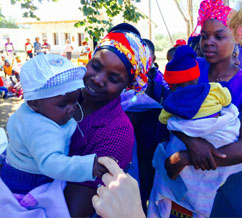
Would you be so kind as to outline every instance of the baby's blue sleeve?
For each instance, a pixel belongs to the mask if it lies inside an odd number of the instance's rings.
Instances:
[[[75,182],[94,181],[95,179],[93,176],[93,167],[95,156],[95,154],[88,155],[82,156],[73,156],[71,157],[67,156],[69,151],[69,145],[70,144],[66,145],[64,136],[62,132],[55,126],[53,125],[48,128],[39,128],[32,132],[31,138],[28,144],[29,151],[35,160],[38,166],[41,173],[54,179]]]

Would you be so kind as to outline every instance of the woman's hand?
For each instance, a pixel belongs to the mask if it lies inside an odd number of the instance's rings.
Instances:
[[[105,157],[98,158],[98,162],[106,167],[110,172],[103,175],[102,179],[105,185],[98,188],[97,193],[92,199],[93,205],[96,210],[97,214],[104,218],[122,217],[143,218],[145,217],[141,204],[141,200],[138,185],[135,179],[134,179],[129,175],[124,173],[119,167],[115,161],[109,158]]]
[[[190,138],[190,140],[186,141],[189,143],[186,143],[187,148],[191,161],[191,162],[195,169],[210,170],[215,170],[217,167],[217,165],[214,159],[214,157],[222,158],[226,158],[226,155],[220,152],[211,144],[205,140],[200,138]]]
[[[220,152],[211,144],[205,140],[200,138],[193,138],[186,135],[180,132],[175,132],[173,133],[183,141],[187,148],[188,152],[191,162],[195,169],[209,170],[213,169],[214,171],[217,167],[217,165],[215,162],[214,157],[221,158],[226,158],[226,155]]]

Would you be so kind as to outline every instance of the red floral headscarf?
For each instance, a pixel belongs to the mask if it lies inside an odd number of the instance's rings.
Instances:
[[[134,89],[136,93],[143,93],[147,86],[148,79],[147,74],[152,64],[152,60],[148,46],[144,42],[139,36],[135,34],[130,32],[115,31],[107,34],[101,41],[96,48],[94,53],[101,49],[106,49],[110,50],[116,54],[121,60],[124,64],[126,68],[130,78],[131,82],[129,88]]]

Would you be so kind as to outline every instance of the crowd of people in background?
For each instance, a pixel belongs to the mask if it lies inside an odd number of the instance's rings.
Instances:
[[[51,45],[48,43],[47,38],[43,38],[43,42],[42,44],[39,37],[35,37],[35,41],[32,43],[30,38],[27,38],[24,47],[25,56],[22,55],[22,52],[17,52],[14,48],[14,44],[8,36],[4,45],[4,49],[0,51],[1,55],[0,66],[0,72],[3,72],[1,79],[3,86],[1,93],[1,98],[14,97],[12,96],[23,97],[21,92],[14,92],[17,90],[12,88],[15,84],[12,78],[19,74],[23,63],[40,54],[47,54],[51,53]],[[88,45],[87,41],[84,41],[81,47],[80,58],[86,58],[82,65],[85,65],[87,61],[91,59],[91,50]],[[74,49],[68,38],[66,41],[66,46],[61,54],[61,55],[65,57],[69,60],[72,60],[72,53]],[[78,61],[78,67],[80,64]],[[22,56],[22,61],[21,59]]]
[[[225,5],[222,0],[202,0],[199,9],[197,27],[188,39],[176,39],[166,55],[167,63],[163,71],[157,63],[155,45],[151,40],[145,39],[135,27],[126,23],[115,25],[99,42],[92,53],[85,40],[82,44],[80,56],[87,58],[88,63],[81,67],[77,67],[71,62],[74,48],[67,38],[65,48],[60,55],[51,54],[51,47],[47,40],[36,37],[33,44],[28,37],[24,46],[26,57],[25,64],[15,53],[14,45],[8,37],[5,46],[5,50],[1,57],[1,69],[4,73],[0,80],[0,98],[8,97],[10,92],[17,97],[21,97],[26,100],[9,119],[7,127],[10,140],[0,166],[0,211],[7,217],[95,217],[99,215],[104,218],[117,217],[151,218],[162,217],[242,217],[242,207],[240,202],[242,189],[242,136],[241,118],[242,104],[242,73],[240,57],[240,45],[242,41],[242,7],[238,13]],[[9,205],[4,204],[7,198]]]

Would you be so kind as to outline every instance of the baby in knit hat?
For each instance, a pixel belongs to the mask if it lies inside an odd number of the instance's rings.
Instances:
[[[22,67],[20,75],[20,81],[23,89],[25,102],[20,107],[9,119],[7,125],[7,129],[9,137],[9,144],[7,148],[6,158],[1,169],[1,178],[11,191],[15,193],[24,195],[38,186],[53,181],[53,179],[73,182],[94,181],[96,176],[100,177],[107,169],[98,163],[95,154],[83,156],[68,156],[69,150],[70,139],[76,128],[77,124],[73,117],[78,105],[77,101],[81,96],[81,89],[84,85],[82,79],[86,71],[85,67],[74,67],[70,61],[58,55],[50,54],[45,55],[41,54],[26,62]]]
[[[237,107],[231,103],[231,96],[230,91],[219,83],[198,83],[200,73],[195,52],[189,45],[178,47],[172,60],[166,66],[164,78],[172,91],[163,103],[164,108],[159,117],[160,122],[167,125],[168,130],[181,132],[191,137],[200,137],[213,144],[215,148],[237,141],[239,136],[240,122],[238,118],[239,114]],[[167,158],[179,151],[187,150],[185,145],[181,140],[171,133],[169,141],[165,144],[159,144],[156,150],[153,160],[153,165],[156,171],[153,188],[150,199],[149,212],[149,217],[156,217],[157,213],[162,217],[169,217],[171,210],[171,202],[173,201],[191,211],[202,216],[209,217],[215,196],[218,188],[225,182],[229,175],[241,171],[241,164],[227,167],[219,167],[215,170],[209,171],[196,170],[193,166],[188,166],[177,163],[170,166]],[[166,167],[176,167],[177,174],[170,179],[167,175]]]

